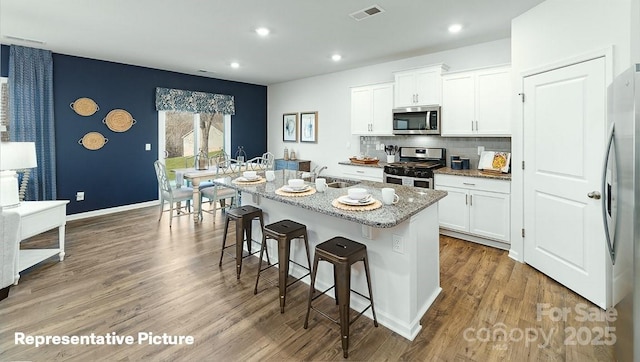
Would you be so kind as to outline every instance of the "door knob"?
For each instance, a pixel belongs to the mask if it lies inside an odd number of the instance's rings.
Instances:
[[[601,194],[597,191],[593,191],[591,192],[590,192],[586,195],[590,198],[595,199],[597,200],[601,198]]]

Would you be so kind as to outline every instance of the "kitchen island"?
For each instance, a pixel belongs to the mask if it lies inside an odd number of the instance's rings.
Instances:
[[[335,236],[342,236],[367,245],[374,301],[379,323],[412,341],[421,329],[420,320],[440,292],[439,269],[438,201],[445,196],[447,192],[365,181],[351,181],[351,186],[366,187],[375,199],[381,200],[381,187],[393,187],[401,198],[396,205],[386,205],[370,211],[345,211],[332,205],[333,200],[348,193],[346,188],[329,188],[324,192],[318,192],[305,196],[281,196],[275,191],[287,183],[288,178],[295,178],[298,173],[285,170],[275,171],[276,177],[275,181],[250,184],[236,184],[230,177],[213,180],[215,184],[236,189],[240,194],[241,204],[259,206],[263,211],[266,225],[286,218],[307,225],[312,255],[316,245]],[[324,290],[333,284],[333,273],[328,263],[320,263],[315,286],[319,290]],[[351,288],[366,295],[366,280],[362,263],[356,263],[352,268]],[[294,242],[290,258],[306,266],[303,246]],[[365,308],[367,301],[356,294],[352,294],[351,305],[352,309],[359,311]],[[290,273],[295,276],[303,276],[304,270],[292,263]],[[269,255],[277,255],[275,243],[269,243]],[[255,239],[262,236],[257,230]],[[308,284],[309,277],[302,279]],[[368,310],[365,315],[372,317]]]

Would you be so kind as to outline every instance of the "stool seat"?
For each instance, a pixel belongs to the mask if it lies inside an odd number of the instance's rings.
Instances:
[[[366,246],[362,244],[343,237],[335,237],[316,246],[316,252],[320,252],[328,258],[335,259],[341,261],[347,261],[354,258],[358,258],[359,254],[366,253]]]
[[[262,210],[254,206],[250,205],[246,205],[238,207],[229,209],[227,212],[227,215],[234,218],[241,218],[247,216],[251,216],[251,214],[256,214],[257,216],[257,213],[262,214]]]
[[[291,220],[286,219],[268,225],[264,227],[260,258],[254,293],[257,294],[258,284],[261,272],[278,264],[279,270],[279,286],[280,312],[284,313],[285,302],[286,298],[286,288],[305,277],[311,274],[311,264],[309,252],[308,238],[306,226]],[[301,237],[304,241],[307,263],[306,267],[290,259],[291,240]],[[267,239],[273,239],[277,240],[278,246],[278,263],[262,268],[262,261],[263,251],[265,251],[267,246]],[[287,279],[289,275],[289,263],[293,263],[307,270],[309,272],[294,280],[291,284],[287,284]]]
[[[306,226],[291,220],[285,219],[265,226],[265,230],[270,233],[277,236],[283,236],[294,233],[297,233],[303,230],[306,230]]]
[[[369,267],[367,253],[365,245],[343,237],[337,236],[316,246],[313,267],[311,273],[311,280],[308,298],[308,306],[303,328],[307,329],[310,312],[311,308],[340,325],[343,354],[344,359],[348,357],[349,337],[349,326],[367,310],[371,308],[375,327],[378,326],[373,300]],[[333,264],[334,285],[318,295],[314,297],[318,265],[319,261],[326,261]],[[326,314],[312,306],[312,301],[331,290],[334,289],[336,302],[339,308],[339,320],[335,320]],[[369,295],[367,296],[351,289],[351,266],[358,261],[364,262],[365,273]],[[350,295],[351,291],[369,300],[370,304],[351,321],[350,316]]]
[[[249,255],[246,256],[256,254],[251,252],[252,234],[252,222],[254,219],[258,219],[264,236],[264,227],[263,214],[261,209],[251,205],[245,205],[229,209],[226,214],[225,223],[225,227],[219,264],[221,267],[224,253],[224,249],[231,246],[226,246],[226,242],[229,223],[231,221],[235,221],[236,241],[235,245],[236,249],[236,272],[237,278],[239,280],[242,266],[243,250],[244,235],[246,234],[247,248]],[[267,254],[267,260],[269,259],[268,252]]]

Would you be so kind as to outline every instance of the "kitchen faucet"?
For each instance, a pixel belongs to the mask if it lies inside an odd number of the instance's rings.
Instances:
[[[315,179],[320,176],[320,175],[323,170],[327,169],[327,166],[323,166],[316,172],[319,166],[320,167],[319,165],[315,167],[314,168],[311,172],[311,182],[315,182]]]

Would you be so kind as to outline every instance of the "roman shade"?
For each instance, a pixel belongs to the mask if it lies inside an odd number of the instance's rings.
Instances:
[[[229,95],[217,94],[203,92],[175,89],[156,87],[156,110],[161,111],[176,111],[213,114],[218,113],[229,115],[235,115],[234,97]]]

